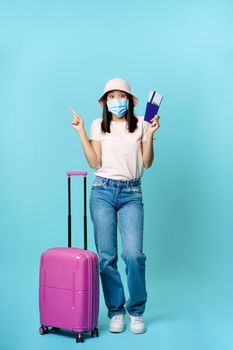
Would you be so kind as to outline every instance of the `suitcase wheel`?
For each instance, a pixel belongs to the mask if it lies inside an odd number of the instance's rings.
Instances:
[[[83,344],[84,340],[83,335],[82,333],[77,333],[76,338],[76,343],[82,342]]]
[[[48,327],[43,325],[41,325],[39,329],[39,333],[42,335],[47,334],[49,331]]]
[[[99,332],[97,327],[95,327],[93,331],[91,333],[91,337],[95,337],[93,336],[99,337]]]

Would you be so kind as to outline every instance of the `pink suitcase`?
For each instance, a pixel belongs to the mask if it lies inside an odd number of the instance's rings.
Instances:
[[[40,268],[39,296],[40,322],[41,325],[39,330],[42,335],[60,328],[76,332],[76,342],[83,342],[83,333],[91,332],[91,336],[98,336],[98,330],[97,326],[98,322],[99,304],[99,280],[98,259],[96,254],[87,250],[87,228],[86,205],[86,172],[68,172],[68,248],[50,248],[41,255]],[[84,175],[84,249],[76,248],[71,248],[71,175]]]

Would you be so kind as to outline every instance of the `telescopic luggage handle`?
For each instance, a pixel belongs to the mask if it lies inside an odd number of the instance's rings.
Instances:
[[[84,226],[84,249],[87,250],[87,216],[86,205],[87,207],[86,198],[86,182],[87,172],[79,171],[69,171],[68,173],[67,171],[68,185],[68,247],[71,247],[72,242],[71,241],[71,176],[83,176],[84,180]]]

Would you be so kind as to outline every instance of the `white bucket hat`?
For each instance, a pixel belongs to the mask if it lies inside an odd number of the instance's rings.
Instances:
[[[118,90],[126,92],[132,96],[133,100],[134,106],[138,103],[138,99],[132,94],[131,88],[127,81],[126,81],[121,78],[115,78],[108,81],[105,86],[104,91],[100,98],[99,97],[98,101],[103,107],[103,102],[102,100],[105,94],[110,91],[114,90]]]

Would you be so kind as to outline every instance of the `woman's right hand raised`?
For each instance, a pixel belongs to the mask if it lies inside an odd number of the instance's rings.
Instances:
[[[77,132],[79,132],[84,129],[84,122],[83,120],[73,108],[70,109],[73,114],[73,118],[72,123],[73,128],[77,130]]]

